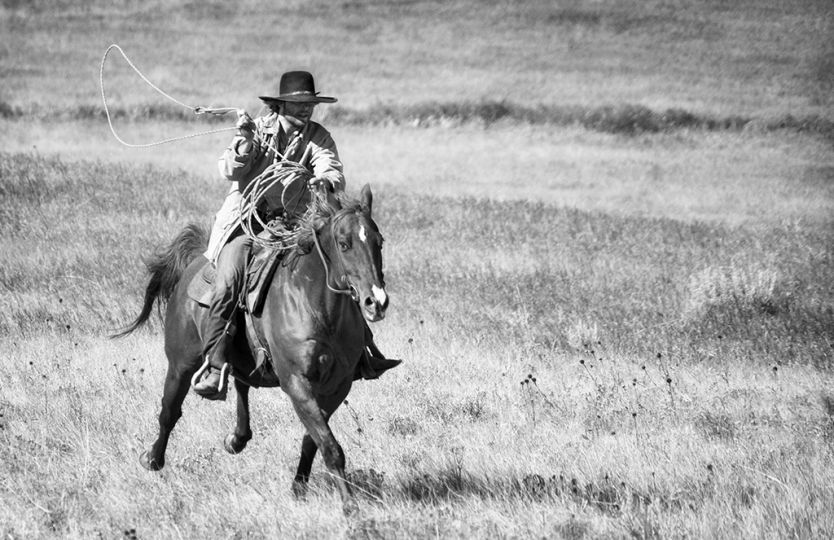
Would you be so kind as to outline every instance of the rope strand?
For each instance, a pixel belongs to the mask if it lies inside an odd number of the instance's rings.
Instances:
[[[263,221],[258,210],[260,202],[264,200],[269,191],[281,184],[281,192],[280,201],[282,210],[294,220],[298,219],[299,215],[305,208],[301,207],[304,197],[307,193],[307,183],[312,176],[311,172],[299,163],[290,161],[279,161],[269,166],[257,177],[248,184],[241,194],[240,208],[241,218],[241,225],[245,233],[257,243],[275,249],[288,249],[294,247],[299,231],[292,228],[296,223],[289,223],[291,229],[270,227],[268,223]],[[272,234],[272,239],[263,238],[254,233],[257,224],[262,229],[268,229]],[[296,193],[287,198],[291,186],[295,187]]]
[[[100,72],[100,85],[102,100],[109,127],[116,140],[128,148],[146,148],[205,135],[235,130],[235,126],[204,131],[186,135],[174,137],[150,143],[139,144],[129,143],[122,139],[115,130],[107,102],[104,84],[104,69],[107,58],[111,50],[115,49],[120,53],[127,63],[143,81],[162,96],[183,107],[190,109],[196,114],[204,114],[223,115],[233,111],[240,111],[240,109],[231,107],[216,108],[197,106],[191,106],[176,99],[162,90],[148,79],[132,62],[118,44],[111,44],[106,50],[101,61]]]
[[[247,185],[241,194],[240,208],[242,229],[254,242],[264,247],[275,250],[290,250],[298,247],[300,237],[306,233],[301,222],[309,221],[310,217],[319,213],[323,205],[327,205],[326,198],[313,191],[308,182],[314,176],[300,163],[286,160],[273,163]],[[258,212],[259,204],[278,183],[282,185],[280,203],[284,214],[277,227],[264,222]],[[325,271],[325,283],[328,289],[335,293],[355,296],[355,288],[348,282],[348,288],[338,289],[331,285],[330,270],[327,259],[320,244],[316,229],[311,227],[309,231]],[[331,235],[343,212],[334,213],[330,209],[330,220]],[[271,236],[265,237],[254,233],[254,227],[256,223],[264,230],[268,230]],[[304,195],[310,195],[311,198],[302,215],[299,207],[304,201]],[[286,200],[290,186],[295,186],[297,193],[290,196],[292,200]],[[344,269],[344,262],[341,252],[337,251],[341,264]]]

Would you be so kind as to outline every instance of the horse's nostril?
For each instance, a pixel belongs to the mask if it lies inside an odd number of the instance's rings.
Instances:
[[[366,307],[373,307],[373,306],[375,302],[373,298],[371,297],[366,297],[364,303]]]

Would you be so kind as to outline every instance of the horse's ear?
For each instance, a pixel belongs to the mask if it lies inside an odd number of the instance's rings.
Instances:
[[[370,216],[372,212],[373,195],[369,184],[365,184],[362,189],[360,195],[360,204],[362,209]]]

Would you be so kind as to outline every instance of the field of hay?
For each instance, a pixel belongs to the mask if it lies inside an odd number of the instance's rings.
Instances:
[[[0,8],[0,229],[0,517],[1,538],[821,538],[834,536],[834,157],[834,65],[831,60],[834,13],[828,2],[451,1],[286,1],[266,14],[257,2],[5,1]],[[303,428],[280,389],[252,392],[253,439],[242,455],[226,455],[221,442],[234,424],[234,398],[217,404],[189,396],[170,443],[165,470],[150,474],[137,461],[155,436],[165,367],[160,321],[120,341],[106,336],[137,314],[145,284],[142,258],[192,222],[208,225],[227,188],[214,166],[231,133],[222,132],[144,149],[124,148],[110,134],[101,104],[99,69],[103,52],[117,42],[149,80],[187,104],[259,108],[257,96],[274,88],[281,71],[303,67],[316,73],[319,90],[340,100],[315,112],[338,142],[352,194],[368,181],[375,191],[375,218],[386,239],[384,257],[391,308],[374,330],[382,350],[405,363],[377,381],[360,381],[331,421],[358,493],[359,512],[346,518],[321,461],[316,460],[308,500],[294,500],[290,489]],[[104,67],[108,100],[119,135],[136,144],[230,126],[231,120],[195,118],[148,87],[117,54]]]

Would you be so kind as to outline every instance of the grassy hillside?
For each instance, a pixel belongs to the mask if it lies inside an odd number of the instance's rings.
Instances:
[[[136,313],[143,283],[139,255],[171,237],[187,221],[205,222],[205,207],[214,205],[200,177],[155,168],[4,154],[0,163],[0,222],[6,231],[0,335],[3,343],[0,449],[4,478],[0,519],[4,535],[80,537],[135,533],[138,537],[341,536],[364,538],[412,536],[678,536],[826,536],[834,530],[829,514],[834,410],[831,405],[832,227],[817,224],[737,226],[611,215],[535,203],[417,196],[393,187],[378,192],[377,219],[386,238],[386,273],[392,299],[390,317],[375,327],[382,348],[407,362],[378,382],[360,383],[333,422],[346,451],[354,480],[363,492],[360,516],[348,521],[332,509],[339,504],[319,463],[310,502],[294,502],[288,490],[302,428],[281,392],[257,391],[252,401],[256,439],[242,456],[226,456],[218,444],[232,423],[233,405],[200,402],[191,395],[171,446],[168,468],[158,476],[140,469],[135,459],[153,437],[164,366],[159,328],[113,343],[103,336]]]
[[[673,107],[696,114],[766,118],[821,116],[831,121],[833,72],[831,38],[834,18],[828,1],[665,2],[580,0],[516,2],[461,0],[453,2],[419,1],[286,1],[267,8],[260,2],[137,2],[3,1],[0,70],[5,83],[0,98],[7,106],[58,112],[98,106],[99,61],[107,45],[118,42],[153,82],[188,104],[256,107],[256,96],[273,88],[281,71],[301,66],[316,72],[321,90],[338,95],[347,109],[364,109],[381,104],[400,106],[424,102],[459,103],[503,100],[522,106],[600,106],[641,105],[660,112]],[[129,107],[165,104],[115,55],[105,77],[114,106]]]

